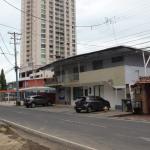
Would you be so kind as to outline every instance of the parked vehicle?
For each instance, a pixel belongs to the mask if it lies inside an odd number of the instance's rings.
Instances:
[[[110,108],[110,103],[106,100],[101,97],[93,96],[89,96],[85,97],[82,97],[78,98],[75,102],[75,107],[74,107],[77,113],[79,113],[83,110],[85,110],[87,112],[98,111],[107,109],[108,111],[111,107]]]
[[[35,95],[33,96],[29,96],[29,97],[25,99],[24,104],[26,107],[30,107],[33,108],[39,105],[46,106],[51,106],[52,104],[48,97],[43,96],[39,95]]]

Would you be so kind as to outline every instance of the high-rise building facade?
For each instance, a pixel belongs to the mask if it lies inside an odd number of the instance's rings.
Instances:
[[[22,33],[21,56],[21,74],[23,73],[23,76],[27,76],[24,73],[28,71],[30,71],[47,64],[60,59],[65,58],[76,55],[76,31],[75,26],[76,22],[75,15],[75,0],[22,0],[22,11],[23,9],[21,25],[22,27]]]

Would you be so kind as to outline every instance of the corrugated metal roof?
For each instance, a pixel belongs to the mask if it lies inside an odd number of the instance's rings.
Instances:
[[[132,54],[137,53],[141,53],[142,55],[141,51],[142,53],[142,50],[136,48],[124,46],[116,46],[118,47],[113,47],[97,51],[84,54],[78,55],[64,59],[59,60],[49,64],[43,67],[42,67],[38,69],[43,70],[54,66],[58,64],[62,64],[67,63],[73,61],[80,60],[80,62],[83,58],[84,59],[95,56],[95,57],[98,56],[104,57],[105,56],[111,56],[113,54],[125,54],[134,53]]]

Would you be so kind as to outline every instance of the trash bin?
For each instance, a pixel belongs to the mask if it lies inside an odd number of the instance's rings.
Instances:
[[[129,112],[133,112],[132,103],[130,99],[122,99],[122,111]]]
[[[133,104],[134,108],[133,109],[135,114],[139,114],[143,113],[142,102],[143,101],[134,101],[134,106]]]

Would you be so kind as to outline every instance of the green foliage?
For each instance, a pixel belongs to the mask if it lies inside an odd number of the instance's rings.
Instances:
[[[0,90],[6,90],[7,88],[6,78],[5,77],[4,70],[2,68],[0,76]]]

